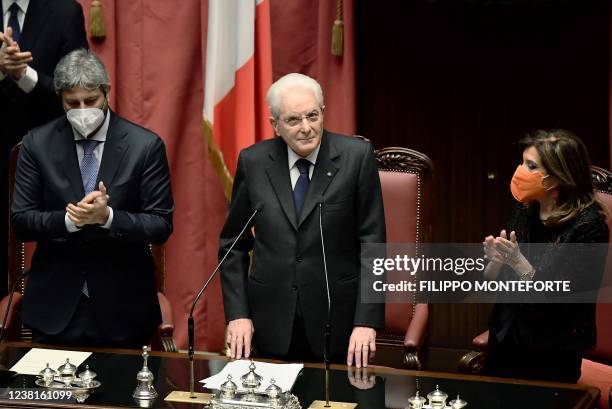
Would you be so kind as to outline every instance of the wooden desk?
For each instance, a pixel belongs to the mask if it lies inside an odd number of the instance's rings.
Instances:
[[[368,368],[367,375],[348,373],[346,366],[332,365],[331,379],[333,400],[361,403],[359,408],[373,409],[394,408],[406,408],[408,399],[418,387],[422,395],[429,393],[437,385],[453,399],[458,394],[469,403],[468,409],[483,408],[517,408],[560,409],[565,408],[586,409],[594,407],[599,395],[598,389],[578,385],[512,380],[479,376],[417,371],[409,371],[380,367]],[[97,373],[102,385],[84,404],[59,402],[9,400],[8,396],[0,396],[0,407],[21,408],[25,407],[74,408],[138,407],[131,396],[136,384],[135,376],[142,366],[140,351],[120,350],[96,350],[86,362]],[[149,360],[149,367],[155,376],[155,386],[160,395],[153,403],[153,408],[200,409],[201,405],[168,403],[162,400],[171,390],[188,390],[188,364],[185,354],[154,352]],[[324,372],[322,364],[307,364],[294,387],[293,392],[301,401],[303,408],[307,408],[313,400],[324,398]],[[196,380],[202,379],[220,371],[226,362],[225,357],[197,355],[195,369]],[[9,343],[0,346],[0,362],[8,368],[18,360],[33,344]],[[33,376],[19,375],[7,385],[2,385],[5,395],[8,388],[35,388]]]

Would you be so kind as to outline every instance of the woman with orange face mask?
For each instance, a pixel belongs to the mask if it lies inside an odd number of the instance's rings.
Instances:
[[[568,280],[572,283],[588,283],[590,289],[599,285],[604,269],[607,245],[592,245],[592,243],[608,243],[609,233],[603,208],[596,199],[591,178],[590,162],[585,146],[573,133],[564,130],[536,131],[520,141],[524,148],[522,162],[517,168],[510,184],[511,193],[519,203],[508,226],[497,237],[487,236],[483,243],[485,256],[490,260],[485,270],[485,277],[489,279],[522,280]],[[549,302],[545,303],[497,303],[494,307],[489,324],[489,335],[485,371],[488,375],[516,378],[571,382],[576,382],[580,376],[582,353],[595,345],[596,336],[595,319],[595,306],[592,302],[567,304]]]

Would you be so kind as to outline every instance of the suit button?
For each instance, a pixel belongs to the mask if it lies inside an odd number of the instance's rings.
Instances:
[[[302,262],[303,259],[301,255],[297,255],[296,257],[296,261],[298,262]]]
[[[298,289],[297,285],[294,285],[291,287],[293,291],[297,291]]]

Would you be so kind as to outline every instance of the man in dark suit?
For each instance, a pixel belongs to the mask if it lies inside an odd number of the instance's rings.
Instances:
[[[164,145],[158,135],[116,116],[108,107],[109,78],[101,61],[89,51],[82,49],[71,52],[62,59],[55,70],[54,84],[67,115],[30,131],[24,137],[17,166],[11,218],[15,233],[22,241],[37,241],[22,308],[24,322],[32,328],[34,341],[48,343],[120,347],[139,347],[148,342],[161,318],[154,277],[154,265],[148,244],[164,243],[172,231],[173,200],[171,194],[169,173]]]
[[[82,9],[75,0],[1,0],[2,17],[0,24],[0,115],[3,119],[0,131],[0,217],[0,244],[3,250],[0,254],[0,265],[5,275],[7,262],[7,218],[8,207],[7,164],[10,150],[25,134],[29,129],[47,122],[62,115],[63,111],[53,88],[53,71],[61,57],[73,50],[80,48],[88,48]],[[6,293],[6,278],[0,281],[0,294]]]
[[[323,355],[328,303],[327,290],[329,286],[331,305],[331,336],[330,355],[336,360],[346,357],[347,365],[366,366],[371,353],[375,351],[376,330],[384,325],[384,304],[369,304],[361,301],[360,293],[360,257],[362,243],[385,243],[385,224],[380,183],[371,145],[360,139],[335,134],[323,130],[323,95],[319,84],[311,78],[300,74],[289,74],[273,84],[268,92],[268,103],[272,112],[271,123],[278,137],[252,146],[242,151],[239,156],[229,213],[220,239],[220,258],[224,255],[253,212],[258,209],[253,224],[255,236],[249,231],[239,240],[222,267],[222,288],[232,357],[250,356],[251,338],[261,354],[289,359],[316,360]],[[320,217],[326,253],[327,275],[324,270]],[[249,274],[249,252],[253,249],[252,267]]]

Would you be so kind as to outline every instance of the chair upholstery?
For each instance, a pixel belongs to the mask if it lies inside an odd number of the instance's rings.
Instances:
[[[610,404],[610,396],[612,392],[612,327],[610,323],[612,319],[612,303],[598,303],[596,307],[597,339],[597,344],[595,348],[585,352],[581,368],[582,375],[577,383],[595,386],[601,389],[600,408],[608,408]],[[612,233],[612,172],[592,165],[592,176],[597,198],[608,211],[607,225]],[[473,339],[472,344],[474,351],[470,351],[462,357],[459,363],[460,370],[470,373],[478,373],[482,370],[488,339],[488,330]],[[608,292],[612,289],[612,253],[608,252],[606,264],[606,268],[601,287]]]
[[[418,244],[431,240],[431,221],[429,207],[431,178],[433,173],[433,163],[427,156],[416,151],[404,148],[390,147],[375,151],[382,188],[388,243],[415,243],[418,249]],[[374,362],[381,365],[406,367],[412,369],[419,369],[421,364],[417,355],[425,337],[429,312],[427,304],[417,304],[414,300],[410,302],[390,302],[388,295],[386,307],[385,328],[377,334],[377,356]],[[393,281],[393,277],[387,275],[386,282]],[[403,276],[396,279],[406,279]]]
[[[35,243],[24,243],[17,240],[9,222],[8,253],[8,289],[11,290],[12,286],[16,283],[11,306],[9,310],[4,332],[9,340],[32,341],[31,330],[24,325],[20,316],[20,306],[27,282],[27,277],[20,278],[29,267],[31,257],[35,248]],[[176,346],[173,339],[173,332],[174,328],[172,308],[170,303],[164,294],[165,288],[165,245],[150,245],[155,264],[156,283],[163,322],[159,325],[159,334],[152,341],[153,348],[160,349],[171,352],[176,352]],[[9,161],[9,204],[12,203],[12,199],[16,166],[21,143],[18,143],[11,151]],[[4,316],[10,295],[6,295],[0,302],[0,325]]]

